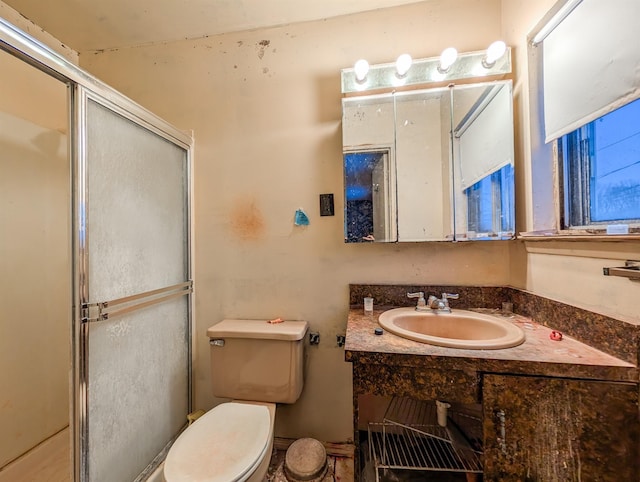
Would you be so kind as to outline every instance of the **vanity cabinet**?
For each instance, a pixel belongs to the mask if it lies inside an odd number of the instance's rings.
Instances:
[[[359,307],[349,310],[344,358],[353,365],[354,440],[363,460],[356,459],[356,475],[372,460],[365,444],[372,448],[380,431],[371,435],[371,424],[397,424],[402,418],[389,415],[390,410],[378,407],[375,398],[393,401],[396,397],[418,402],[415,406],[435,407],[435,401],[450,403],[452,412],[473,418],[473,423],[465,426],[452,418],[454,429],[451,441],[458,445],[465,438],[473,450],[480,453],[481,467],[445,465],[413,466],[409,463],[394,463],[376,455],[375,467],[388,466],[393,470],[457,471],[465,473],[471,481],[479,471],[483,473],[482,480],[490,482],[522,482],[597,481],[640,482],[640,370],[633,358],[638,352],[633,340],[637,340],[637,328],[605,323],[581,312],[573,314],[554,305],[565,317],[586,320],[606,333],[617,333],[627,361],[567,336],[559,343],[550,339],[552,329],[518,313],[511,320],[526,329],[526,338],[523,344],[504,350],[463,350],[419,343],[390,333],[375,335],[379,317],[386,309],[366,315]],[[434,430],[415,430],[417,424],[404,423],[402,428],[411,427],[417,432],[434,434]],[[446,289],[422,288],[419,291],[442,292]],[[411,292],[414,287],[407,287],[401,293]],[[463,439],[457,436],[457,428],[461,429]],[[412,440],[409,449],[417,445]]]
[[[482,377],[482,389],[484,450],[484,480],[491,481],[637,481],[640,473],[639,449],[640,431],[638,404],[638,385],[633,383],[578,380],[570,379],[487,374]]]

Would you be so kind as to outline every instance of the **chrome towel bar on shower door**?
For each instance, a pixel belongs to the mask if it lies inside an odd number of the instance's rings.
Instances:
[[[152,305],[189,294],[193,292],[192,280],[163,288],[149,291],[113,300],[93,303],[84,303],[82,306],[83,313],[82,318],[82,323],[103,321],[135,311]],[[127,305],[115,310],[111,310],[111,308],[120,305]]]

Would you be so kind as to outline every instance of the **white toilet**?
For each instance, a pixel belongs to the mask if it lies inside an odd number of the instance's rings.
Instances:
[[[215,407],[197,420],[180,435],[169,451],[164,464],[164,477],[167,482],[261,482],[267,473],[273,446],[276,403],[294,403],[300,396],[303,386],[303,355],[304,339],[308,326],[306,321],[287,321],[271,324],[263,320],[224,320],[208,329],[207,334],[210,338],[211,372],[213,395],[234,400]]]

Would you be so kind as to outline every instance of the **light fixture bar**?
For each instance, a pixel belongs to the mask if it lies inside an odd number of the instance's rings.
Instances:
[[[354,67],[341,70],[342,93],[361,93],[366,91],[395,89],[402,86],[427,85],[437,83],[441,84],[455,80],[508,74],[512,72],[511,49],[507,47],[506,53],[491,66],[483,66],[482,63],[487,51],[479,51],[460,53],[454,63],[445,72],[440,68],[441,56],[422,59],[414,59],[410,67],[402,77],[398,76],[395,62],[382,64],[371,65],[364,79],[358,81]]]

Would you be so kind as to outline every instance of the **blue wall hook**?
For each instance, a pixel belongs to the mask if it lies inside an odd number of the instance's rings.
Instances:
[[[310,223],[309,219],[305,212],[301,209],[299,209],[295,211],[294,224],[297,226],[308,226]]]

